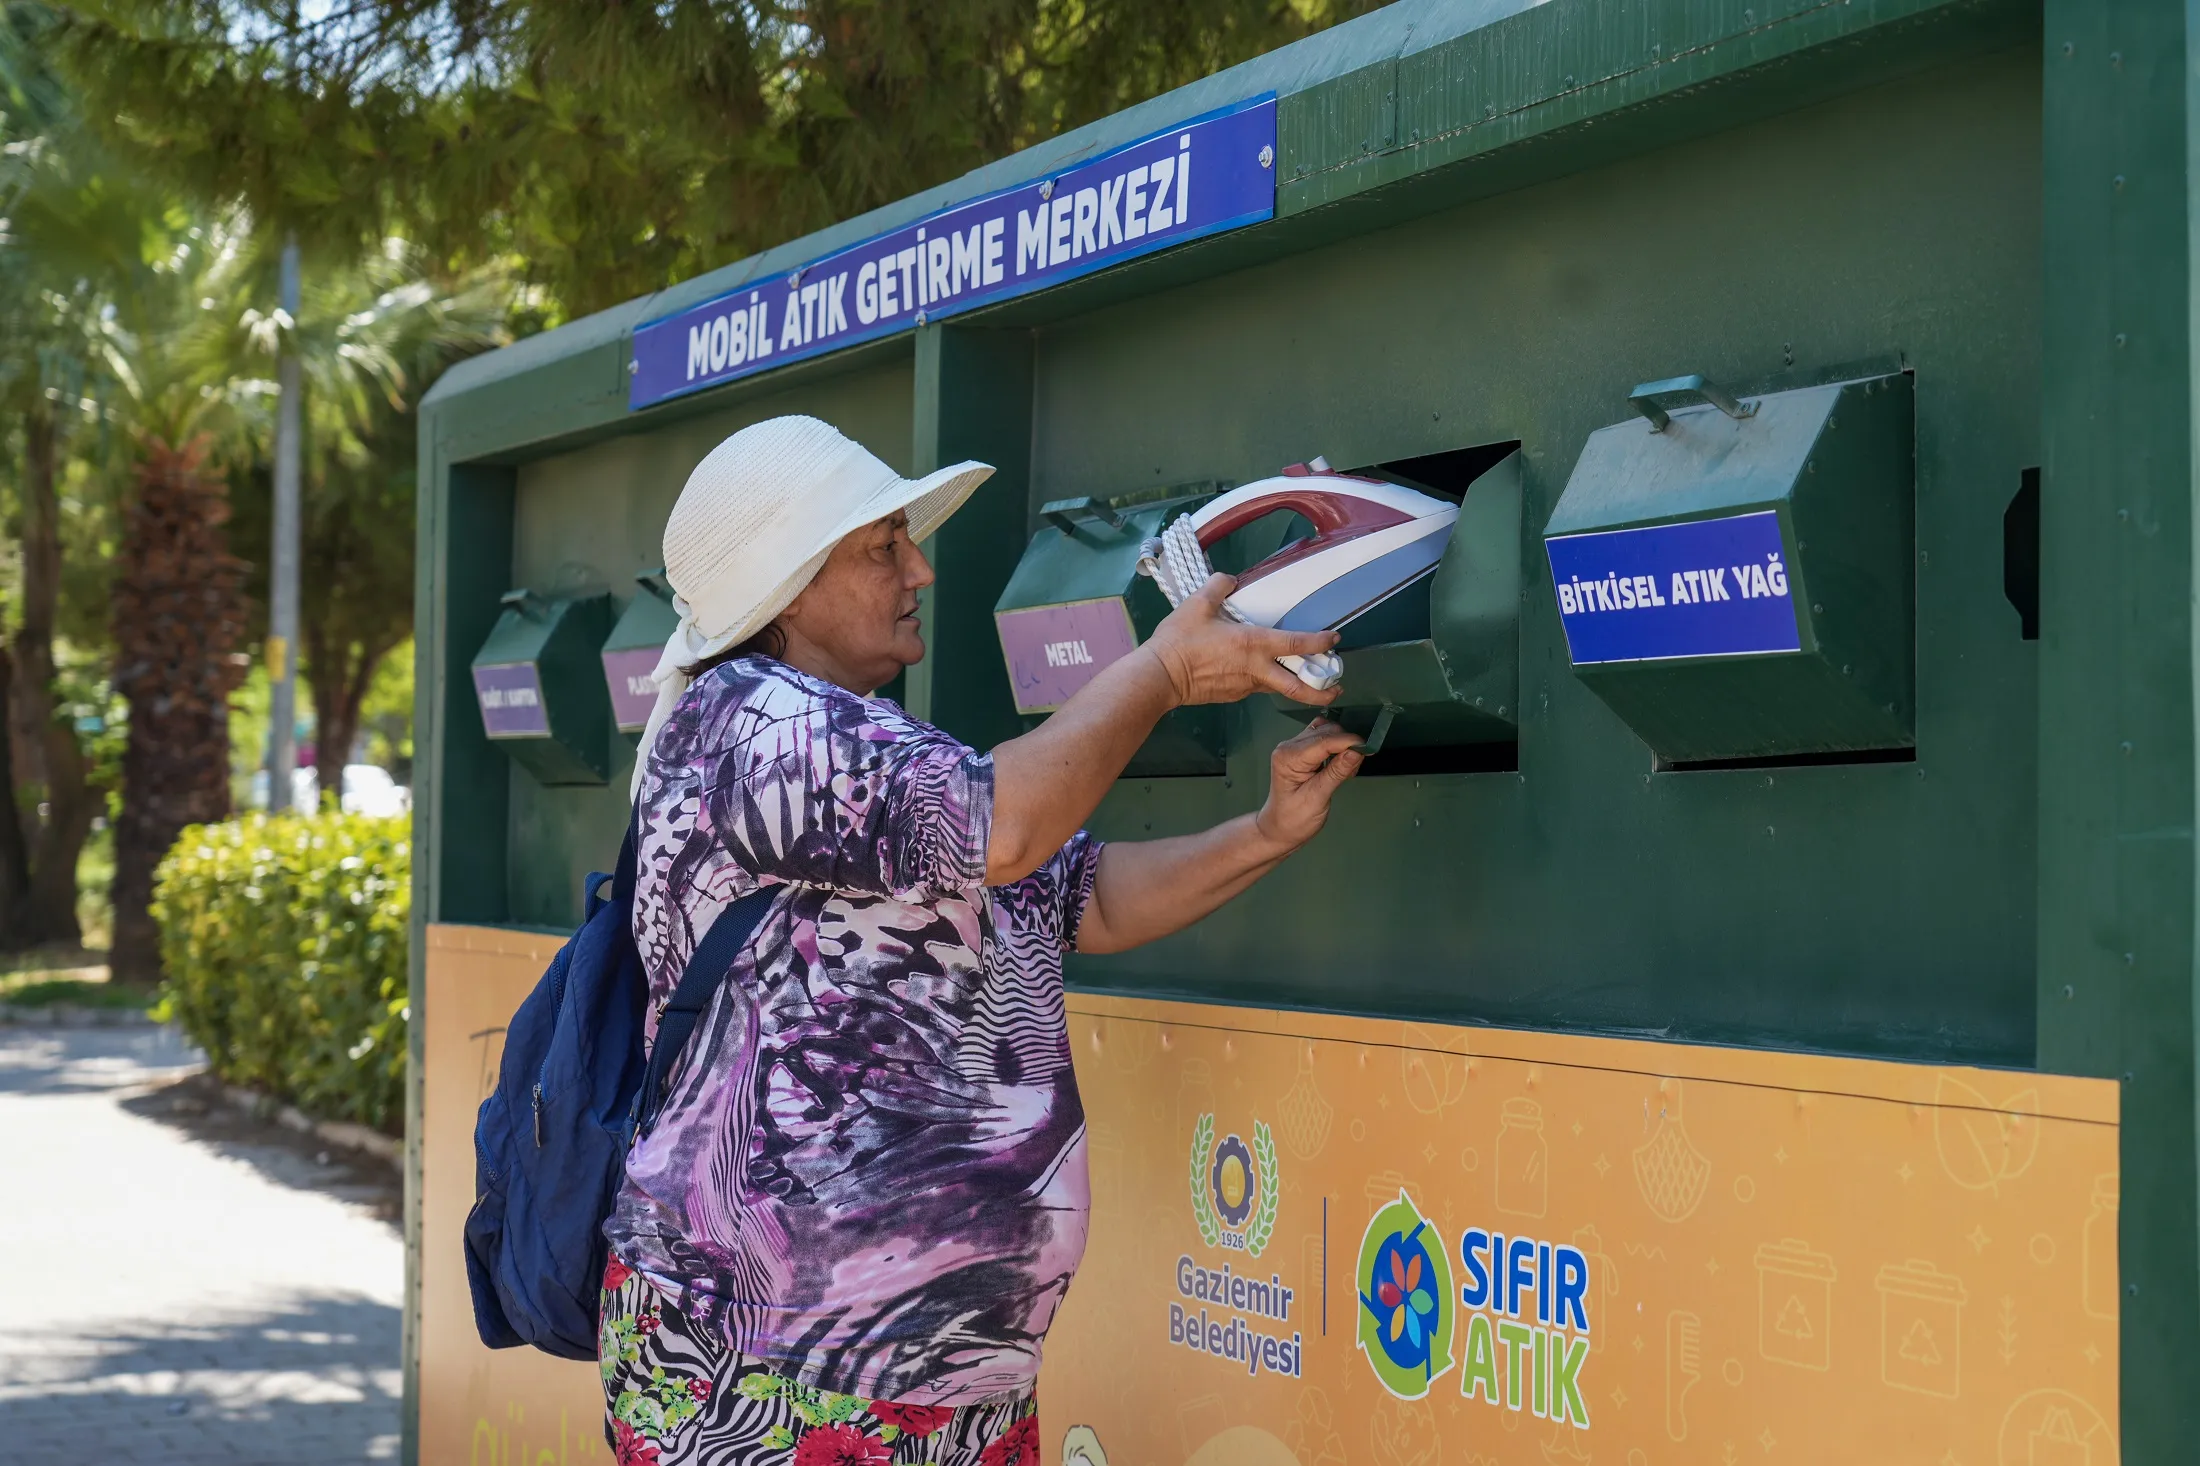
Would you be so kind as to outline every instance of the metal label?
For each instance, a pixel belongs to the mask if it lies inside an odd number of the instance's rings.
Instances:
[[[936,212],[920,221],[635,328],[629,409],[636,409],[1011,298],[1165,248],[1273,217],[1277,102],[1271,94],[1187,122],[1042,179]]]
[[[617,726],[620,731],[633,732],[643,728],[656,701],[656,689],[651,679],[663,650],[660,646],[647,646],[620,650],[604,650],[601,657]]]
[[[491,739],[548,736],[547,713],[535,665],[531,661],[474,666],[472,672],[486,735]]]
[[[1052,712],[1106,667],[1134,649],[1137,641],[1124,600],[1111,597],[999,612],[995,615],[1018,713],[1029,714]]]
[[[1573,664],[1776,654],[1802,650],[1777,512],[1763,511],[1730,517],[1550,538],[1545,542]]]

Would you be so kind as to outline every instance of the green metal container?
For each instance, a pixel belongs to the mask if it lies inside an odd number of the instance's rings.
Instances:
[[[645,725],[655,699],[655,689],[650,679],[666,641],[678,625],[678,616],[672,605],[673,593],[661,567],[635,577],[638,590],[621,612],[601,650],[602,669],[611,704],[614,725],[623,734],[638,734]]]
[[[548,599],[522,588],[502,596],[503,611],[471,662],[472,679],[485,735],[539,783],[547,786],[602,785],[609,779],[610,706],[596,654],[610,625],[610,596],[600,593]]]
[[[1695,377],[1656,382],[1635,390],[1642,415],[1591,433],[1544,531],[1576,674],[1667,764],[1903,749],[1914,743],[1914,419],[1911,377],[1899,372],[1735,399]],[[1615,561],[1641,573],[1617,607],[1597,572]],[[1588,588],[1563,572],[1570,561],[1588,569]],[[1754,615],[1762,629],[1733,623]]]

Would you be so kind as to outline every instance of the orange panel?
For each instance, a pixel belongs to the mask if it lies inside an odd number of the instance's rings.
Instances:
[[[1090,1125],[1094,1213],[1090,1251],[1048,1341],[1041,1402],[1051,1457],[1078,1466],[1550,1466],[1896,1462],[1930,1466],[2109,1466],[2118,1459],[2117,1096],[2113,1083],[2028,1074],[1072,995],[1070,1023]],[[1468,1231],[1526,1241],[1517,1290],[1491,1295],[1461,1250]]]
[[[1041,1394],[1050,1466],[1548,1466],[1894,1462],[1931,1466],[2110,1466],[2117,1461],[2117,1088],[2108,1081],[1072,995],[1070,1023],[1090,1125],[1095,1219],[1085,1264],[1049,1339]],[[503,1024],[554,952],[557,939],[489,929],[432,927],[429,934],[421,1356],[423,1461],[538,1466],[605,1459],[595,1372],[525,1350],[486,1351],[474,1340],[458,1238],[472,1189],[472,1114],[496,1073]],[[1460,1250],[1468,1229],[1549,1245],[1528,1250],[1514,1314],[1464,1296],[1479,1281]]]
[[[495,929],[433,925],[428,928],[423,1149],[420,1353],[420,1460],[433,1466],[562,1466],[611,1460],[602,1432],[603,1402],[596,1369],[528,1349],[488,1350],[475,1337],[462,1251],[463,1223],[474,1197],[473,1125],[479,1104],[495,1083],[506,1024],[561,944],[561,938]]]

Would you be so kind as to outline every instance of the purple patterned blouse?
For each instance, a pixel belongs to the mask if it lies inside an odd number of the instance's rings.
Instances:
[[[1006,887],[983,884],[994,797],[992,761],[882,699],[864,699],[767,658],[749,656],[700,676],[660,733],[643,784],[635,933],[649,974],[654,1020],[700,935],[724,907],[761,884],[780,887],[778,899],[697,1028],[655,1129],[634,1151],[606,1234],[614,1252],[694,1320],[720,1329],[730,1346],[819,1389],[898,1401],[957,1406],[1032,1386],[1043,1337],[1085,1248],[1089,1202],[1084,1122],[1066,1034],[1061,958],[1093,889],[1101,845],[1081,833],[1034,873]]]

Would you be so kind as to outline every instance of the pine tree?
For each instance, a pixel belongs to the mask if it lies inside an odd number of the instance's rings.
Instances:
[[[364,0],[307,13],[289,0],[69,0],[69,57],[117,141],[164,179],[341,252],[402,232],[451,262],[508,253],[524,260],[571,316],[601,309],[942,182],[1011,151],[1372,8],[1376,0],[832,0],[607,4],[602,0]]]

